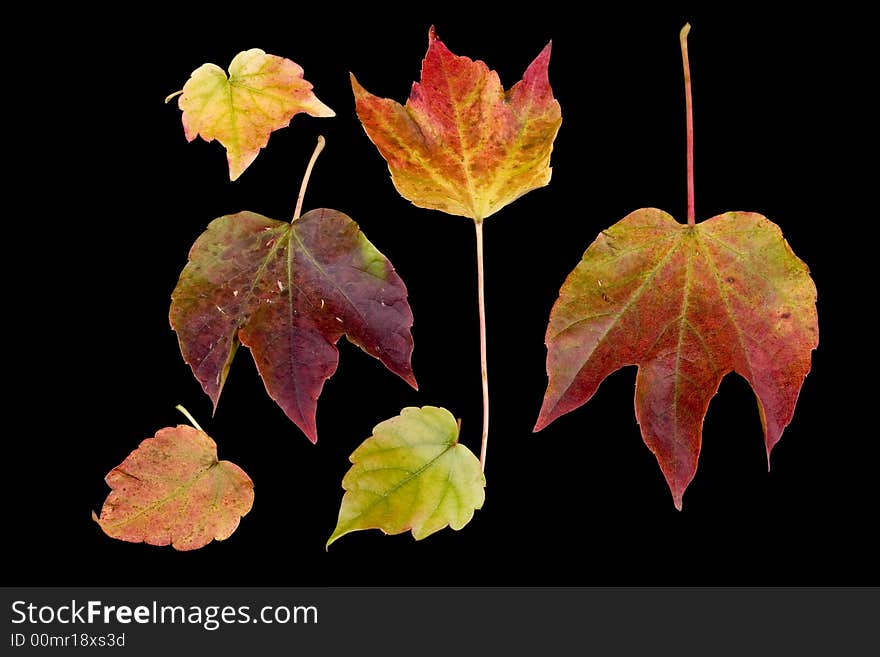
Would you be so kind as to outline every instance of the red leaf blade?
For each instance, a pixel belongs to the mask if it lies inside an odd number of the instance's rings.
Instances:
[[[776,225],[760,215],[742,212],[722,214],[693,227],[678,224],[671,216],[657,209],[636,210],[596,239],[565,283],[551,313],[547,334],[549,384],[535,430],[587,402],[607,375],[626,365],[639,365],[636,387],[636,412],[644,440],[656,456],[679,509],[684,491],[695,474],[701,445],[703,418],[724,374],[734,370],[748,380],[756,394],[765,432],[767,457],[791,419],[802,383],[810,368],[811,352],[818,345],[816,290],[805,264],[794,255]]]
[[[250,511],[254,497],[252,481],[240,467],[227,461],[217,461],[217,445],[206,433],[189,426],[160,429],[153,438],[146,439],[118,466],[108,473],[106,481],[112,490],[104,504],[99,518],[93,514],[93,518],[108,536],[128,542],[144,542],[156,546],[172,545],[175,549],[184,551],[201,548],[213,540],[225,540],[236,530],[242,517]]]
[[[389,261],[365,238],[351,218],[334,210],[319,209],[308,212],[291,225],[248,212],[222,217],[212,222],[193,247],[189,261],[172,296],[170,321],[178,336],[183,357],[216,405],[239,340],[251,349],[268,393],[314,443],[317,439],[315,419],[317,401],[325,380],[335,372],[339,360],[335,344],[342,334],[415,388],[416,384],[410,362],[413,345],[410,329],[413,321],[405,286]]]
[[[357,112],[366,132],[388,163],[394,183],[400,194],[418,206],[472,218],[481,221],[528,192],[548,184],[551,174],[549,162],[554,140],[561,123],[561,110],[552,93],[547,73],[551,48],[548,44],[526,71],[522,80],[505,93],[497,73],[481,61],[453,54],[436,36],[432,28],[419,82],[413,84],[411,94],[405,105],[370,94],[351,76]]]

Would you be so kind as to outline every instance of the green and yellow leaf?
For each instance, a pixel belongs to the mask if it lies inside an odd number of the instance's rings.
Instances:
[[[343,479],[344,494],[336,528],[327,542],[328,546],[343,535],[354,531],[373,528],[380,529],[387,534],[398,534],[410,530],[417,541],[447,526],[457,531],[470,521],[475,510],[482,507],[485,497],[485,480],[478,460],[472,452],[458,442],[459,426],[450,412],[442,408],[426,406],[421,408],[410,407],[403,409],[400,415],[385,421],[375,427],[372,435],[349,457],[353,465]]]
[[[187,140],[192,141],[198,136],[209,142],[216,139],[226,148],[231,180],[236,180],[254,160],[261,149],[267,145],[271,132],[287,126],[297,113],[306,113],[315,117],[332,117],[336,114],[317,98],[310,83],[303,78],[303,69],[291,60],[268,54],[259,49],[250,49],[235,56],[229,67],[229,76],[216,64],[206,63],[194,71],[184,86],[178,103]]]

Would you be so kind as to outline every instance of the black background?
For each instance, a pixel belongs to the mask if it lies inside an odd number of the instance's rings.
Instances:
[[[38,312],[14,326],[27,366],[16,375],[11,413],[28,418],[21,429],[7,431],[7,452],[9,584],[177,585],[502,584],[853,584],[879,581],[868,532],[876,522],[875,432],[857,426],[845,322],[851,308],[839,228],[848,217],[849,149],[858,131],[845,94],[844,65],[855,66],[827,15],[768,15],[766,11],[683,12],[589,11],[580,19],[544,2],[523,15],[469,5],[399,12],[390,5],[352,11],[328,3],[300,14],[254,6],[224,17],[207,8],[101,17],[113,26],[100,28],[87,13],[54,17],[59,37],[42,35],[54,85],[37,113],[40,136],[29,149],[40,156],[20,165],[44,182],[27,199],[42,210],[15,224],[22,233],[15,244],[50,281],[26,277],[23,292]],[[654,458],[642,442],[633,413],[634,367],[612,374],[590,403],[532,435],[546,382],[544,329],[561,283],[599,231],[638,207],[661,207],[683,220],[685,212],[684,110],[678,31],[687,19],[694,24],[690,39],[696,129],[696,204],[698,221],[728,210],[758,211],[780,225],[793,249],[810,267],[819,291],[820,342],[793,421],[766,467],[756,402],[744,379],[728,375],[708,412],[699,469],[678,513]],[[493,216],[486,224],[487,303],[492,419],[486,505],[461,532],[443,531],[422,542],[372,531],[346,536],[325,553],[324,543],[334,526],[349,455],[377,423],[412,405],[443,405],[462,418],[462,442],[478,451],[480,406],[473,228],[469,220],[416,208],[396,194],[383,161],[355,118],[348,71],[373,93],[403,101],[419,71],[431,23],[453,52],[485,60],[509,88],[547,41],[553,39],[550,77],[564,116],[553,154],[553,181]],[[325,386],[318,408],[319,443],[314,447],[266,395],[247,350],[238,353],[214,419],[209,401],[183,362],[167,318],[169,298],[190,246],[212,218],[247,208],[274,218],[290,217],[304,166],[320,133],[328,139],[306,195],[305,209],[330,206],[351,215],[407,283],[415,317],[413,365],[421,387],[418,393],[342,339],[340,369]],[[256,505],[230,540],[190,553],[110,540],[89,520],[108,492],[102,478],[148,435],[181,421],[174,404],[184,403],[219,444],[220,456],[241,465],[255,481]],[[218,143],[185,142],[176,103],[162,104],[203,61],[226,66],[238,51],[253,47],[294,59],[337,118],[294,117],[235,184],[229,183],[225,155]]]

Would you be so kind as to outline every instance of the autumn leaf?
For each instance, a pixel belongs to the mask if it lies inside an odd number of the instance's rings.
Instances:
[[[291,60],[268,54],[259,49],[250,49],[235,56],[230,65],[228,75],[218,66],[208,63],[195,70],[183,88],[178,103],[187,140],[191,142],[198,136],[209,142],[216,139],[226,148],[231,180],[236,180],[254,160],[261,149],[267,145],[271,132],[287,126],[297,113],[306,113],[315,117],[332,117],[336,114],[318,99],[312,91],[312,85],[303,78],[303,69]],[[166,102],[176,95],[172,94]]]
[[[178,551],[199,549],[214,540],[225,540],[236,530],[242,517],[251,510],[254,498],[253,483],[243,470],[231,462],[217,460],[217,445],[206,433],[189,425],[160,429],[154,437],[145,439],[123,462],[108,473],[106,481],[112,490],[104,503],[100,517],[93,513],[93,518],[107,535],[120,540],[161,546],[170,544]]]
[[[240,343],[250,348],[268,393],[314,443],[317,439],[315,420],[316,404],[324,383],[334,372],[338,363],[337,340],[343,335],[415,388],[416,383],[410,363],[413,343],[410,331],[413,321],[405,286],[386,257],[369,242],[352,219],[337,210],[319,209],[306,213],[292,223],[272,219],[247,211],[214,219],[195,243],[171,299],[170,323],[178,335],[182,355],[216,407],[232,360]]]
[[[561,108],[553,96],[547,77],[551,47],[549,43],[526,70],[522,80],[505,92],[496,73],[484,63],[452,54],[436,35],[432,26],[429,35],[429,47],[423,63],[420,83],[414,83],[406,105],[371,95],[351,76],[358,115],[367,133],[387,162],[395,185],[400,194],[418,206],[472,218],[479,222],[531,190],[547,185],[551,175],[549,162],[554,140],[561,123]]]
[[[695,474],[701,443],[702,422],[724,375],[733,370],[745,378],[755,391],[763,424],[767,456],[791,420],[801,385],[810,368],[811,353],[818,341],[816,290],[806,265],[794,255],[777,226],[758,213],[729,212],[692,226],[680,224],[662,210],[641,208],[599,235],[565,283],[551,313],[547,334],[549,384],[536,430],[588,401],[606,376],[626,365],[638,364],[635,403],[644,441],[657,457],[677,507],[681,508],[683,493]]]
[[[372,436],[362,443],[349,458],[353,465],[343,479],[344,494],[336,527],[326,546],[350,532],[372,528],[380,529],[387,534],[398,534],[410,530],[417,541],[447,526],[457,531],[470,521],[475,510],[482,507],[485,497],[485,481],[479,462],[472,452],[458,442],[459,427],[451,413],[441,407],[404,408],[400,415],[385,421],[375,427]]]
[[[763,427],[767,458],[792,418],[801,386],[810,368],[812,351],[818,345],[817,292],[806,265],[794,255],[778,226],[756,212],[731,212],[695,223],[693,185],[693,129],[686,39],[690,25],[680,33],[686,85],[688,159],[688,224],[679,224],[668,213],[652,208],[637,210],[598,236],[564,284],[552,310],[546,335],[549,384],[535,429],[540,430],[559,417],[587,402],[607,375],[626,365],[638,365],[634,405],[644,441],[658,459],[677,508],[681,510],[683,494],[696,473],[702,438],[702,425],[710,402],[725,375],[732,371],[746,378],[755,393]]]

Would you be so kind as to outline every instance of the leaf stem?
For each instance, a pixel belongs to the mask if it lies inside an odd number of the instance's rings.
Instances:
[[[687,165],[688,205],[688,225],[695,226],[694,181],[693,140],[693,121],[691,79],[688,54],[687,39],[691,26],[686,22],[680,33],[680,42],[684,74],[686,110]]]
[[[318,136],[317,144],[307,166],[299,191],[293,217],[292,222],[297,220],[300,217],[305,193],[315,162],[322,151],[326,142],[324,136]]]
[[[164,101],[165,104],[169,103],[172,99],[184,93],[182,89],[180,90],[175,92],[167,96]]]
[[[480,349],[483,411],[483,418],[480,457],[481,470],[485,472],[489,427],[489,396],[487,358],[486,320],[484,286],[484,268],[483,225],[482,220],[475,220],[476,236],[478,306],[480,329]]]
[[[197,430],[204,432],[204,431],[197,421],[194,418],[182,405],[178,404],[175,408],[183,414]]]

